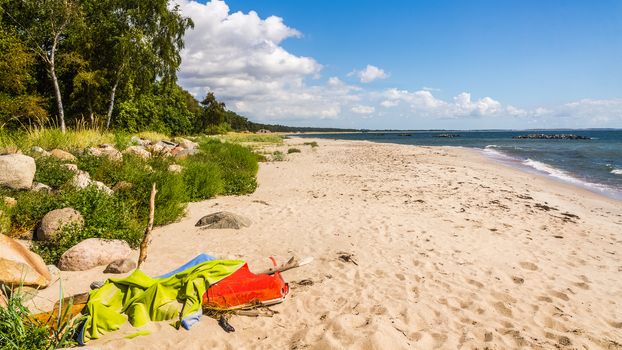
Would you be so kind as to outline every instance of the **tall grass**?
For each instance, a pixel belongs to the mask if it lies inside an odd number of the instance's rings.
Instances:
[[[7,306],[4,308],[0,307],[0,349],[7,350],[23,350],[42,349],[49,350],[77,345],[74,340],[81,318],[72,318],[69,312],[71,305],[63,310],[59,316],[55,321],[55,328],[43,323],[35,319],[27,307],[23,305],[23,301],[21,295],[3,286],[3,292],[8,295]]]
[[[283,143],[284,136],[277,134],[262,134],[240,133],[231,133],[224,135],[219,135],[215,137],[222,141],[234,143],[252,143],[271,144],[275,144],[279,145]]]
[[[115,143],[114,134],[109,132],[101,132],[93,129],[71,130],[63,134],[59,129],[43,128],[30,128],[32,129],[10,132],[0,130],[0,147],[16,147],[27,152],[34,146],[38,146],[44,149],[49,150],[56,148],[68,150],[76,150],[90,147],[105,143]]]

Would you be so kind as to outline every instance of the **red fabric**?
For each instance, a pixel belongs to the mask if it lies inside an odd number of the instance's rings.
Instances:
[[[272,275],[263,274],[259,275],[253,274],[249,269],[246,263],[241,268],[231,275],[223,279],[209,288],[203,296],[203,305],[208,308],[223,309],[234,309],[249,304],[260,304],[268,302],[278,302],[282,301],[289,291],[289,287],[278,272]]]

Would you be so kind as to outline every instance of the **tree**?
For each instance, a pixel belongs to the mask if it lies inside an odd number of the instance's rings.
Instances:
[[[217,100],[213,92],[208,92],[205,98],[200,102],[203,107],[202,113],[198,116],[197,120],[196,131],[199,132],[205,132],[208,127],[215,127],[220,125],[225,122],[225,104]]]
[[[61,130],[64,134],[66,128],[63,101],[57,74],[57,54],[61,45],[66,38],[66,34],[70,26],[80,19],[80,9],[77,0],[22,0],[18,2],[10,2],[5,14],[13,24],[24,41],[44,63],[50,76],[57,107]]]

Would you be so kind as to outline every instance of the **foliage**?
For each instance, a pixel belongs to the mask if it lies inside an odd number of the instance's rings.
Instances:
[[[79,150],[105,143],[115,143],[115,134],[107,132],[102,132],[96,129],[79,129],[71,130],[64,134],[58,128],[51,128],[42,127],[38,128],[30,128],[14,131],[4,130],[0,129],[0,147],[16,147],[24,151],[29,152],[33,146],[38,146],[48,150],[58,148],[68,150]]]
[[[284,136],[276,134],[263,134],[241,133],[229,133],[229,134],[217,136],[220,140],[235,143],[253,143],[270,144],[274,144],[279,145],[283,143]]]
[[[196,201],[211,198],[218,194],[223,192],[224,188],[221,171],[219,167],[214,163],[200,162],[189,161],[183,170],[183,174],[184,184],[190,201]]]
[[[0,308],[0,348],[8,350],[55,349],[75,345],[74,337],[78,329],[81,319],[70,319],[68,312],[62,313],[57,321],[55,329],[32,318],[31,312],[23,303],[21,295],[16,291],[10,291],[7,287],[3,287],[3,291],[9,296],[7,302],[6,308]],[[63,309],[68,311],[71,307]]]
[[[35,181],[41,183],[45,184],[53,188],[58,189],[70,180],[74,175],[74,173],[63,166],[63,162],[53,157],[40,157],[36,159],[36,166]]]
[[[289,148],[287,152],[288,154],[295,153],[301,153],[301,150],[297,148]]]

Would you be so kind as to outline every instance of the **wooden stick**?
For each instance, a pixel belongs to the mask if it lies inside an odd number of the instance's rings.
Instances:
[[[313,257],[307,257],[301,260],[295,257],[291,257],[286,263],[257,272],[256,274],[267,274],[271,275],[277,272],[281,272],[306,265],[313,261]]]
[[[155,205],[155,197],[157,192],[155,183],[153,183],[150,197],[149,210],[149,215],[148,224],[144,234],[144,237],[140,245],[139,257],[137,265],[137,269],[140,269],[141,264],[146,260],[147,256],[147,249],[149,244],[151,240],[151,233],[153,226],[154,221]]]

